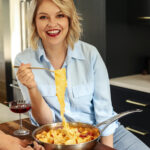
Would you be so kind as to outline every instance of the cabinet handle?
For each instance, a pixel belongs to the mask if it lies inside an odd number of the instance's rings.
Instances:
[[[141,106],[145,107],[149,105],[147,104],[145,104],[131,100],[126,100],[126,102],[132,104]]]
[[[148,134],[148,132],[143,132],[129,127],[126,127],[126,129],[133,132],[144,136]]]

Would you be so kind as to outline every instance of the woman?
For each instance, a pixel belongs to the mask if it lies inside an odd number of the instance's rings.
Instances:
[[[66,68],[67,80],[67,87],[65,97],[65,117],[67,121],[78,121],[93,124],[93,125],[103,121],[117,114],[113,110],[111,102],[110,93],[109,80],[106,68],[100,55],[95,47],[79,40],[81,31],[81,26],[79,22],[80,19],[76,11],[73,0],[33,0],[31,6],[32,9],[31,22],[32,27],[31,32],[31,47],[18,55],[16,56],[15,64],[20,66],[17,72],[17,77],[24,99],[31,102],[32,108],[32,113],[30,113],[30,117],[33,124],[35,125],[61,121],[60,108],[56,95],[56,88],[54,78],[54,73],[43,70],[33,70],[29,69],[30,66],[48,68],[51,70]],[[150,149],[140,141],[133,135],[126,130],[116,122],[108,127],[102,134],[101,142],[109,146],[122,150],[126,149],[133,150]]]

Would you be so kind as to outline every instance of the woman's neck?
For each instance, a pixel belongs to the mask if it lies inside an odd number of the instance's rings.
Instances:
[[[65,60],[67,53],[67,48],[65,44],[61,45],[53,46],[51,46],[44,44],[43,43],[45,51],[47,57],[51,63],[53,65],[54,69],[60,69],[62,66]]]

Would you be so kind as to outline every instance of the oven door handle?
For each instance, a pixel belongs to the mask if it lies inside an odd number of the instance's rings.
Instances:
[[[20,90],[19,86],[17,85],[19,84],[10,84],[10,87],[12,87]]]

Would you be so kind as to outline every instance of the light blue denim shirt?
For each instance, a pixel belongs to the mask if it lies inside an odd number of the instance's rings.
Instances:
[[[87,43],[80,41],[74,44],[74,48],[72,51],[71,47],[68,47],[67,56],[62,68],[66,68],[67,83],[67,87],[65,95],[65,117],[67,121],[76,122],[81,122],[90,124],[94,125],[99,123],[115,115],[116,114],[113,110],[111,101],[109,80],[107,70],[101,57],[99,53],[95,47]],[[34,70],[33,71],[38,88],[42,95],[44,99],[51,109],[53,113],[53,118],[54,122],[61,122],[60,110],[60,106],[56,94],[56,88],[54,78],[54,73],[46,70]],[[27,64],[25,63],[30,63],[32,67],[39,67],[48,68],[51,70],[55,70],[47,58],[44,51],[41,40],[39,42],[38,49],[34,51],[30,48],[17,55],[15,61],[15,65],[19,65],[22,63]],[[114,133],[115,130],[118,126],[118,122],[113,122],[102,134],[102,136],[107,136]],[[30,101],[30,99],[27,88],[18,81],[20,87],[25,100]],[[37,123],[30,112],[30,118],[33,124],[38,125]],[[101,126],[100,130],[105,126]]]

